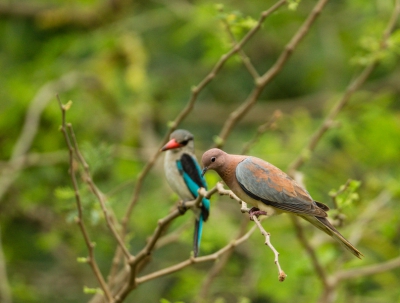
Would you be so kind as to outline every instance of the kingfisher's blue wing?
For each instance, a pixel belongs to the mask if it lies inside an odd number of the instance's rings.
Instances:
[[[201,174],[201,169],[195,158],[188,154],[184,153],[181,157],[177,162],[177,167],[182,176],[187,187],[195,199],[198,195],[198,189],[202,187],[207,189],[207,185],[205,180]],[[197,257],[199,250],[202,233],[203,226],[203,222],[207,220],[209,216],[210,208],[210,201],[206,198],[202,198],[201,212],[199,218],[197,218],[195,222],[194,241],[194,256]]]
[[[241,187],[249,196],[266,204],[285,211],[301,214],[311,215],[321,217],[326,217],[327,215],[324,210],[317,205],[313,200],[307,191],[300,186],[285,173],[278,168],[269,163],[257,158],[252,157],[248,157],[237,165],[236,172],[236,177],[238,182]]]
[[[201,175],[201,169],[197,161],[190,155],[185,153],[181,156],[180,160],[177,161],[177,165],[178,169],[181,173],[187,187],[192,194],[195,199],[198,195],[198,189],[202,187],[207,189],[207,185],[204,178]],[[202,203],[202,210],[203,220],[206,221],[208,217],[209,213],[210,204],[209,199],[203,198]]]
[[[207,185],[204,178],[201,175],[202,172],[200,167],[197,161],[190,155],[185,153],[181,155],[180,161],[181,165],[181,169],[184,174],[186,174],[186,178],[189,178],[188,181],[193,184],[189,188],[193,195],[197,196],[197,192],[198,188],[203,187],[207,189]]]

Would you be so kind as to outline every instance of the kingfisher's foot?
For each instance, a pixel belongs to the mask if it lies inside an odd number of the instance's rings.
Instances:
[[[186,201],[181,201],[178,205],[178,209],[181,214],[185,214],[188,208],[186,207],[185,202]]]
[[[258,218],[261,215],[267,215],[267,212],[261,210],[255,207],[252,207],[249,211],[249,216],[250,220],[254,221],[252,217],[255,216]]]

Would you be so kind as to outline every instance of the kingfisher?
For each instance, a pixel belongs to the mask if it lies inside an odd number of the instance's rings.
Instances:
[[[178,194],[183,203],[196,199],[198,195],[198,189],[204,187],[207,191],[207,185],[202,175],[202,171],[194,153],[194,137],[188,130],[178,129],[171,133],[169,141],[162,147],[161,151],[166,151],[166,155],[164,161],[164,168],[167,181],[174,192]],[[194,256],[198,257],[203,227],[203,223],[208,219],[210,211],[210,202],[207,198],[203,197],[199,207],[192,208],[195,215],[195,226],[193,240],[193,248]]]

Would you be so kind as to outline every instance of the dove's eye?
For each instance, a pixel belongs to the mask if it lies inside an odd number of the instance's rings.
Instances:
[[[212,157],[211,160],[211,162],[215,162],[216,158],[214,157]]]

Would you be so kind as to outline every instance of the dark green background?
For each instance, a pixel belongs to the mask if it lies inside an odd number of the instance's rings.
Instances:
[[[224,12],[219,12],[213,1],[122,1],[120,9],[112,10],[107,1],[48,1],[2,1],[0,8],[0,169],[3,175],[22,128],[27,110],[35,97],[48,101],[40,120],[39,128],[28,154],[39,156],[39,161],[25,167],[0,200],[0,221],[2,244],[13,302],[85,302],[91,297],[83,292],[83,286],[94,288],[98,286],[88,266],[77,262],[77,258],[88,255],[82,237],[74,221],[76,210],[68,170],[66,146],[59,130],[61,115],[55,96],[58,92],[62,102],[74,101],[66,119],[72,123],[82,150],[91,168],[96,184],[109,198],[109,205],[120,219],[132,194],[136,178],[149,156],[155,152],[167,127],[189,100],[192,86],[199,83],[231,45],[220,19],[228,19],[238,40],[274,1],[222,1]],[[400,137],[399,66],[398,62],[399,32],[394,32],[388,51],[376,53],[380,39],[394,7],[394,1],[372,1],[357,0],[330,2],[281,72],[265,89],[258,103],[234,129],[223,149],[231,153],[239,153],[246,142],[253,138],[258,126],[268,121],[277,108],[283,113],[274,130],[267,131],[249,153],[262,158],[285,170],[298,155],[350,82],[374,56],[379,56],[381,63],[339,115],[336,126],[323,137],[315,152],[301,169],[307,189],[315,199],[333,206],[329,192],[337,189],[350,178],[362,181],[351,203],[344,206],[345,226],[338,228],[347,237],[363,232],[357,247],[366,255],[362,261],[354,259],[316,229],[306,224],[308,238],[318,245],[317,254],[328,273],[336,272],[340,256],[347,258],[343,268],[359,267],[386,261],[399,255]],[[279,284],[272,254],[265,246],[258,232],[237,249],[210,289],[210,302],[316,302],[323,288],[286,214],[263,222],[281,256],[280,261],[289,278]],[[189,129],[195,136],[198,155],[211,146],[229,113],[242,103],[254,85],[253,80],[236,56],[231,58],[217,76],[200,94],[194,109],[179,127]],[[261,29],[243,48],[261,75],[274,63],[286,44],[308,15],[315,1],[303,0],[295,11],[285,6],[265,20]],[[136,254],[154,229],[158,219],[166,215],[178,198],[164,182],[161,157],[146,179],[131,221],[130,251]],[[159,302],[162,297],[172,302],[193,302],[212,264],[203,263],[142,285],[128,297],[127,302]],[[399,302],[400,270],[396,270],[350,280],[340,285],[336,302]],[[237,234],[242,216],[238,206],[230,198],[213,196],[210,220],[204,227],[201,255],[209,254],[224,246]],[[83,183],[81,189],[87,225],[94,241],[97,261],[106,276],[115,248],[115,241],[108,230],[97,202]],[[188,258],[191,247],[193,217],[188,213],[172,224],[171,231],[188,222],[180,240],[156,251],[146,272],[157,270]],[[391,197],[359,228],[359,219],[383,191]],[[206,178],[211,187],[218,181],[217,174],[209,173]],[[71,81],[66,88],[50,86],[67,80]],[[9,3],[18,9],[6,11]]]

